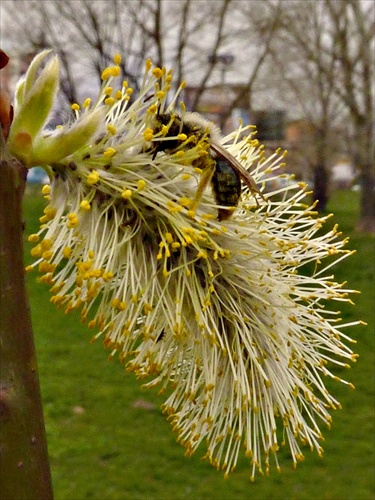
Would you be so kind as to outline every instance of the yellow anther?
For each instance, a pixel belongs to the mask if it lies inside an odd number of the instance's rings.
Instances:
[[[181,134],[178,134],[177,138],[179,139],[177,140],[184,141],[187,139],[187,135],[183,133],[179,133]]]
[[[104,272],[102,276],[102,277],[104,281],[108,281],[112,279],[114,277],[114,273],[110,271],[106,272]]]
[[[112,94],[113,90],[113,88],[111,87],[106,87],[103,91],[104,95],[110,96]]]
[[[91,204],[86,200],[82,200],[82,202],[80,204],[80,208],[86,211],[89,211],[91,208]]]
[[[78,218],[76,217],[69,219],[67,223],[67,227],[70,228],[74,228],[78,226],[79,222]]]
[[[183,208],[182,206],[175,203],[171,201],[168,201],[167,204],[168,211],[172,213],[177,212],[179,212],[183,210]]]
[[[144,311],[146,315],[150,313],[152,310],[153,309],[151,305],[147,303],[145,304],[144,305]]]
[[[114,126],[110,124],[108,125],[107,126],[107,130],[111,135],[115,135],[117,131],[115,127],[116,126]]]
[[[111,76],[116,77],[120,76],[121,70],[119,66],[113,66],[111,69]]]
[[[49,262],[45,261],[44,261],[40,263],[38,267],[39,272],[44,273],[50,273],[54,271],[56,267],[54,264],[50,264]]]
[[[87,182],[89,185],[93,185],[97,183],[98,182],[100,177],[98,172],[95,170],[93,170],[87,177]]]
[[[57,212],[58,211],[54,208],[50,206],[47,206],[44,210],[45,215],[47,219],[48,220],[52,220],[55,216]]]
[[[139,295],[135,294],[131,297],[131,300],[133,304],[137,304],[138,300],[138,296]]]
[[[161,68],[157,67],[153,69],[152,73],[155,78],[159,79],[163,76],[163,72]]]
[[[156,104],[152,104],[148,109],[147,112],[150,114],[155,114],[157,111],[157,106]]]
[[[111,68],[108,67],[104,69],[101,75],[101,79],[104,81],[109,79],[111,75]]]
[[[40,282],[48,285],[52,285],[53,283],[52,275],[49,272],[48,274],[44,274],[44,275],[40,277]]]
[[[165,236],[167,243],[171,244],[173,241],[173,237],[171,233],[169,232],[167,232]]]
[[[30,253],[32,257],[37,257],[41,256],[42,252],[42,250],[41,245],[37,245],[31,249]]]
[[[161,100],[162,99],[165,97],[165,92],[163,91],[158,91],[156,94],[157,98]]]
[[[113,157],[116,153],[116,150],[114,148],[110,147],[108,148],[107,148],[105,152],[103,154],[104,157],[109,158]]]
[[[83,106],[84,108],[88,108],[89,107],[91,103],[91,99],[90,98],[86,98],[84,102],[83,101]]]
[[[184,207],[191,207],[193,204],[193,200],[189,199],[191,198],[181,197],[179,200],[179,204]]]
[[[71,255],[73,250],[71,249],[73,248],[68,247],[64,247],[63,250],[63,257],[65,258],[69,258]]]
[[[36,234],[31,234],[30,236],[29,234],[28,241],[31,242],[35,243],[39,241],[39,236]]]
[[[130,199],[132,195],[132,191],[130,189],[126,189],[121,193],[121,197],[126,200]]]
[[[137,184],[137,188],[140,192],[141,191],[146,187],[146,181],[142,179],[140,179],[141,180],[138,180]]]
[[[152,141],[154,134],[154,133],[153,129],[149,128],[146,128],[143,134],[146,141]]]
[[[53,254],[54,253],[50,250],[47,250],[42,253],[42,258],[46,261],[50,260],[52,258]]]
[[[105,99],[104,102],[106,105],[110,106],[114,104],[115,103],[115,99],[113,97],[109,97]]]
[[[121,90],[117,90],[115,93],[115,97],[118,101],[122,99],[123,95],[122,91]]]
[[[120,65],[121,63],[121,55],[117,53],[116,53],[113,59],[113,60],[116,65]]]
[[[51,186],[47,184],[43,186],[42,190],[42,194],[46,195],[50,194],[51,190]]]
[[[117,308],[120,303],[120,299],[119,298],[115,298],[111,301],[111,305],[113,308]]]
[[[40,244],[41,247],[43,251],[49,250],[52,246],[52,241],[49,239],[43,239]]]
[[[71,109],[74,111],[79,111],[80,109],[80,105],[78,103],[74,103],[71,105]]]

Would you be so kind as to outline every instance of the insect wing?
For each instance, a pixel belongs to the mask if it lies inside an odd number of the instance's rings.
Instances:
[[[211,143],[211,149],[216,153],[217,157],[222,159],[226,161],[240,176],[243,181],[248,187],[253,194],[259,194],[263,198],[264,198],[257,185],[252,177],[246,169],[224,148],[220,145]]]

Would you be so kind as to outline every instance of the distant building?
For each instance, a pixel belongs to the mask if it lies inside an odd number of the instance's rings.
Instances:
[[[277,142],[279,147],[285,140],[286,127],[285,118],[286,114],[284,110],[260,110],[258,111],[254,111],[250,113],[251,119],[251,123],[255,125],[257,129],[257,137],[259,141],[268,143],[272,142],[273,143]]]
[[[300,179],[312,185],[314,181],[313,176],[312,168],[316,161],[316,154],[315,145],[317,134],[318,133],[315,125],[310,121],[306,119],[296,119],[285,122],[285,148],[288,152],[287,159],[288,170],[295,174],[296,178]]]
[[[191,86],[186,86],[183,95],[185,104],[188,110],[192,111],[196,111],[200,113],[217,125],[226,133],[231,131],[238,126],[240,118],[245,125],[250,124],[249,115],[249,96],[244,90],[244,85],[226,85],[218,84],[205,89],[203,93],[199,97],[199,105],[195,107],[195,102],[200,89],[199,87]],[[236,98],[238,101],[235,109],[231,110],[230,105]],[[229,114],[223,125],[222,120],[222,116]]]

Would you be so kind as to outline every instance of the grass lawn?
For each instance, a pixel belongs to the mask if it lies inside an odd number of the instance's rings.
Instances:
[[[227,480],[209,464],[200,460],[204,450],[190,458],[186,458],[160,408],[164,398],[158,396],[156,391],[145,391],[132,374],[128,374],[117,359],[108,362],[108,354],[100,340],[91,345],[92,331],[80,324],[78,316],[65,314],[49,302],[50,295],[46,286],[36,283],[36,272],[27,276],[34,330],[35,334],[53,481],[56,500],[111,499],[177,500],[182,499],[238,500],[247,499],[304,499],[369,500],[374,498],[374,274],[374,238],[353,233],[358,207],[358,193],[340,191],[334,194],[329,207],[345,235],[352,236],[348,247],[358,250],[356,254],[338,266],[335,272],[338,282],[348,280],[348,286],[363,293],[355,298],[357,306],[343,305],[342,314],[345,321],[364,320],[369,325],[350,329],[347,333],[359,342],[354,348],[360,356],[357,363],[343,373],[335,372],[354,383],[356,391],[330,380],[327,384],[342,405],[342,409],[334,412],[332,430],[325,430],[324,455],[322,459],[306,450],[306,460],[294,470],[289,453],[285,449],[280,452],[281,474],[271,469],[270,477],[257,477],[254,485],[249,482],[250,468],[246,458],[241,459],[235,472]],[[44,202],[43,197],[32,190],[25,196],[24,213],[27,234],[36,232]],[[30,262],[29,247],[26,243],[26,262]]]

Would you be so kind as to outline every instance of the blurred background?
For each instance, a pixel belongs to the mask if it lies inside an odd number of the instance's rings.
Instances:
[[[288,150],[288,172],[309,183],[319,204],[317,208],[324,211],[332,188],[361,190],[361,201],[357,228],[374,231],[375,209],[374,151],[374,2],[370,0],[357,1],[310,0],[101,0],[1,0],[1,46],[13,58],[2,78],[2,85],[13,90],[15,82],[26,69],[33,56],[42,49],[51,48],[60,56],[63,68],[60,103],[51,121],[51,127],[67,119],[71,104],[96,95],[102,69],[111,64],[114,53],[121,53],[123,76],[136,91],[140,86],[145,60],[150,57],[155,65],[173,68],[175,88],[184,80],[187,84],[183,97],[188,109],[200,112],[219,125],[224,133],[235,129],[239,119],[257,126],[259,139],[270,151],[280,147]]]
[[[288,150],[286,171],[309,184],[321,212],[334,211],[341,228],[352,237],[352,245],[359,253],[337,269],[337,279],[348,280],[350,287],[363,291],[355,311],[346,305],[341,312],[346,321],[362,318],[368,322],[367,328],[353,328],[349,335],[359,339],[360,359],[349,378],[358,388],[353,394],[344,387],[333,388],[345,410],[334,414],[334,428],[328,436],[323,461],[308,453],[306,462],[292,472],[288,452],[282,453],[283,474],[259,479],[252,489],[248,483],[249,467],[245,459],[229,482],[198,458],[185,459],[159,409],[164,397],[141,392],[140,384],[123,371],[118,360],[108,364],[100,342],[89,347],[86,327],[77,325],[77,319],[59,314],[48,303],[48,292],[28,276],[32,314],[36,338],[51,462],[56,498],[147,499],[248,499],[374,499],[374,238],[375,227],[374,110],[375,9],[373,0],[93,0],[2,0],[0,4],[1,46],[12,60],[1,73],[1,85],[11,92],[36,53],[48,47],[58,54],[62,63],[61,94],[49,126],[53,127],[69,118],[72,104],[97,95],[102,69],[111,64],[115,53],[122,55],[122,73],[137,94],[143,74],[145,60],[150,57],[155,65],[173,68],[174,86],[187,81],[182,97],[188,109],[201,113],[219,125],[224,133],[234,130],[240,120],[257,126],[257,136],[269,153],[280,147]],[[43,210],[43,197],[30,190],[25,199],[25,221],[28,235],[37,230],[39,213]],[[47,180],[42,170],[33,171],[29,180],[39,183]]]

